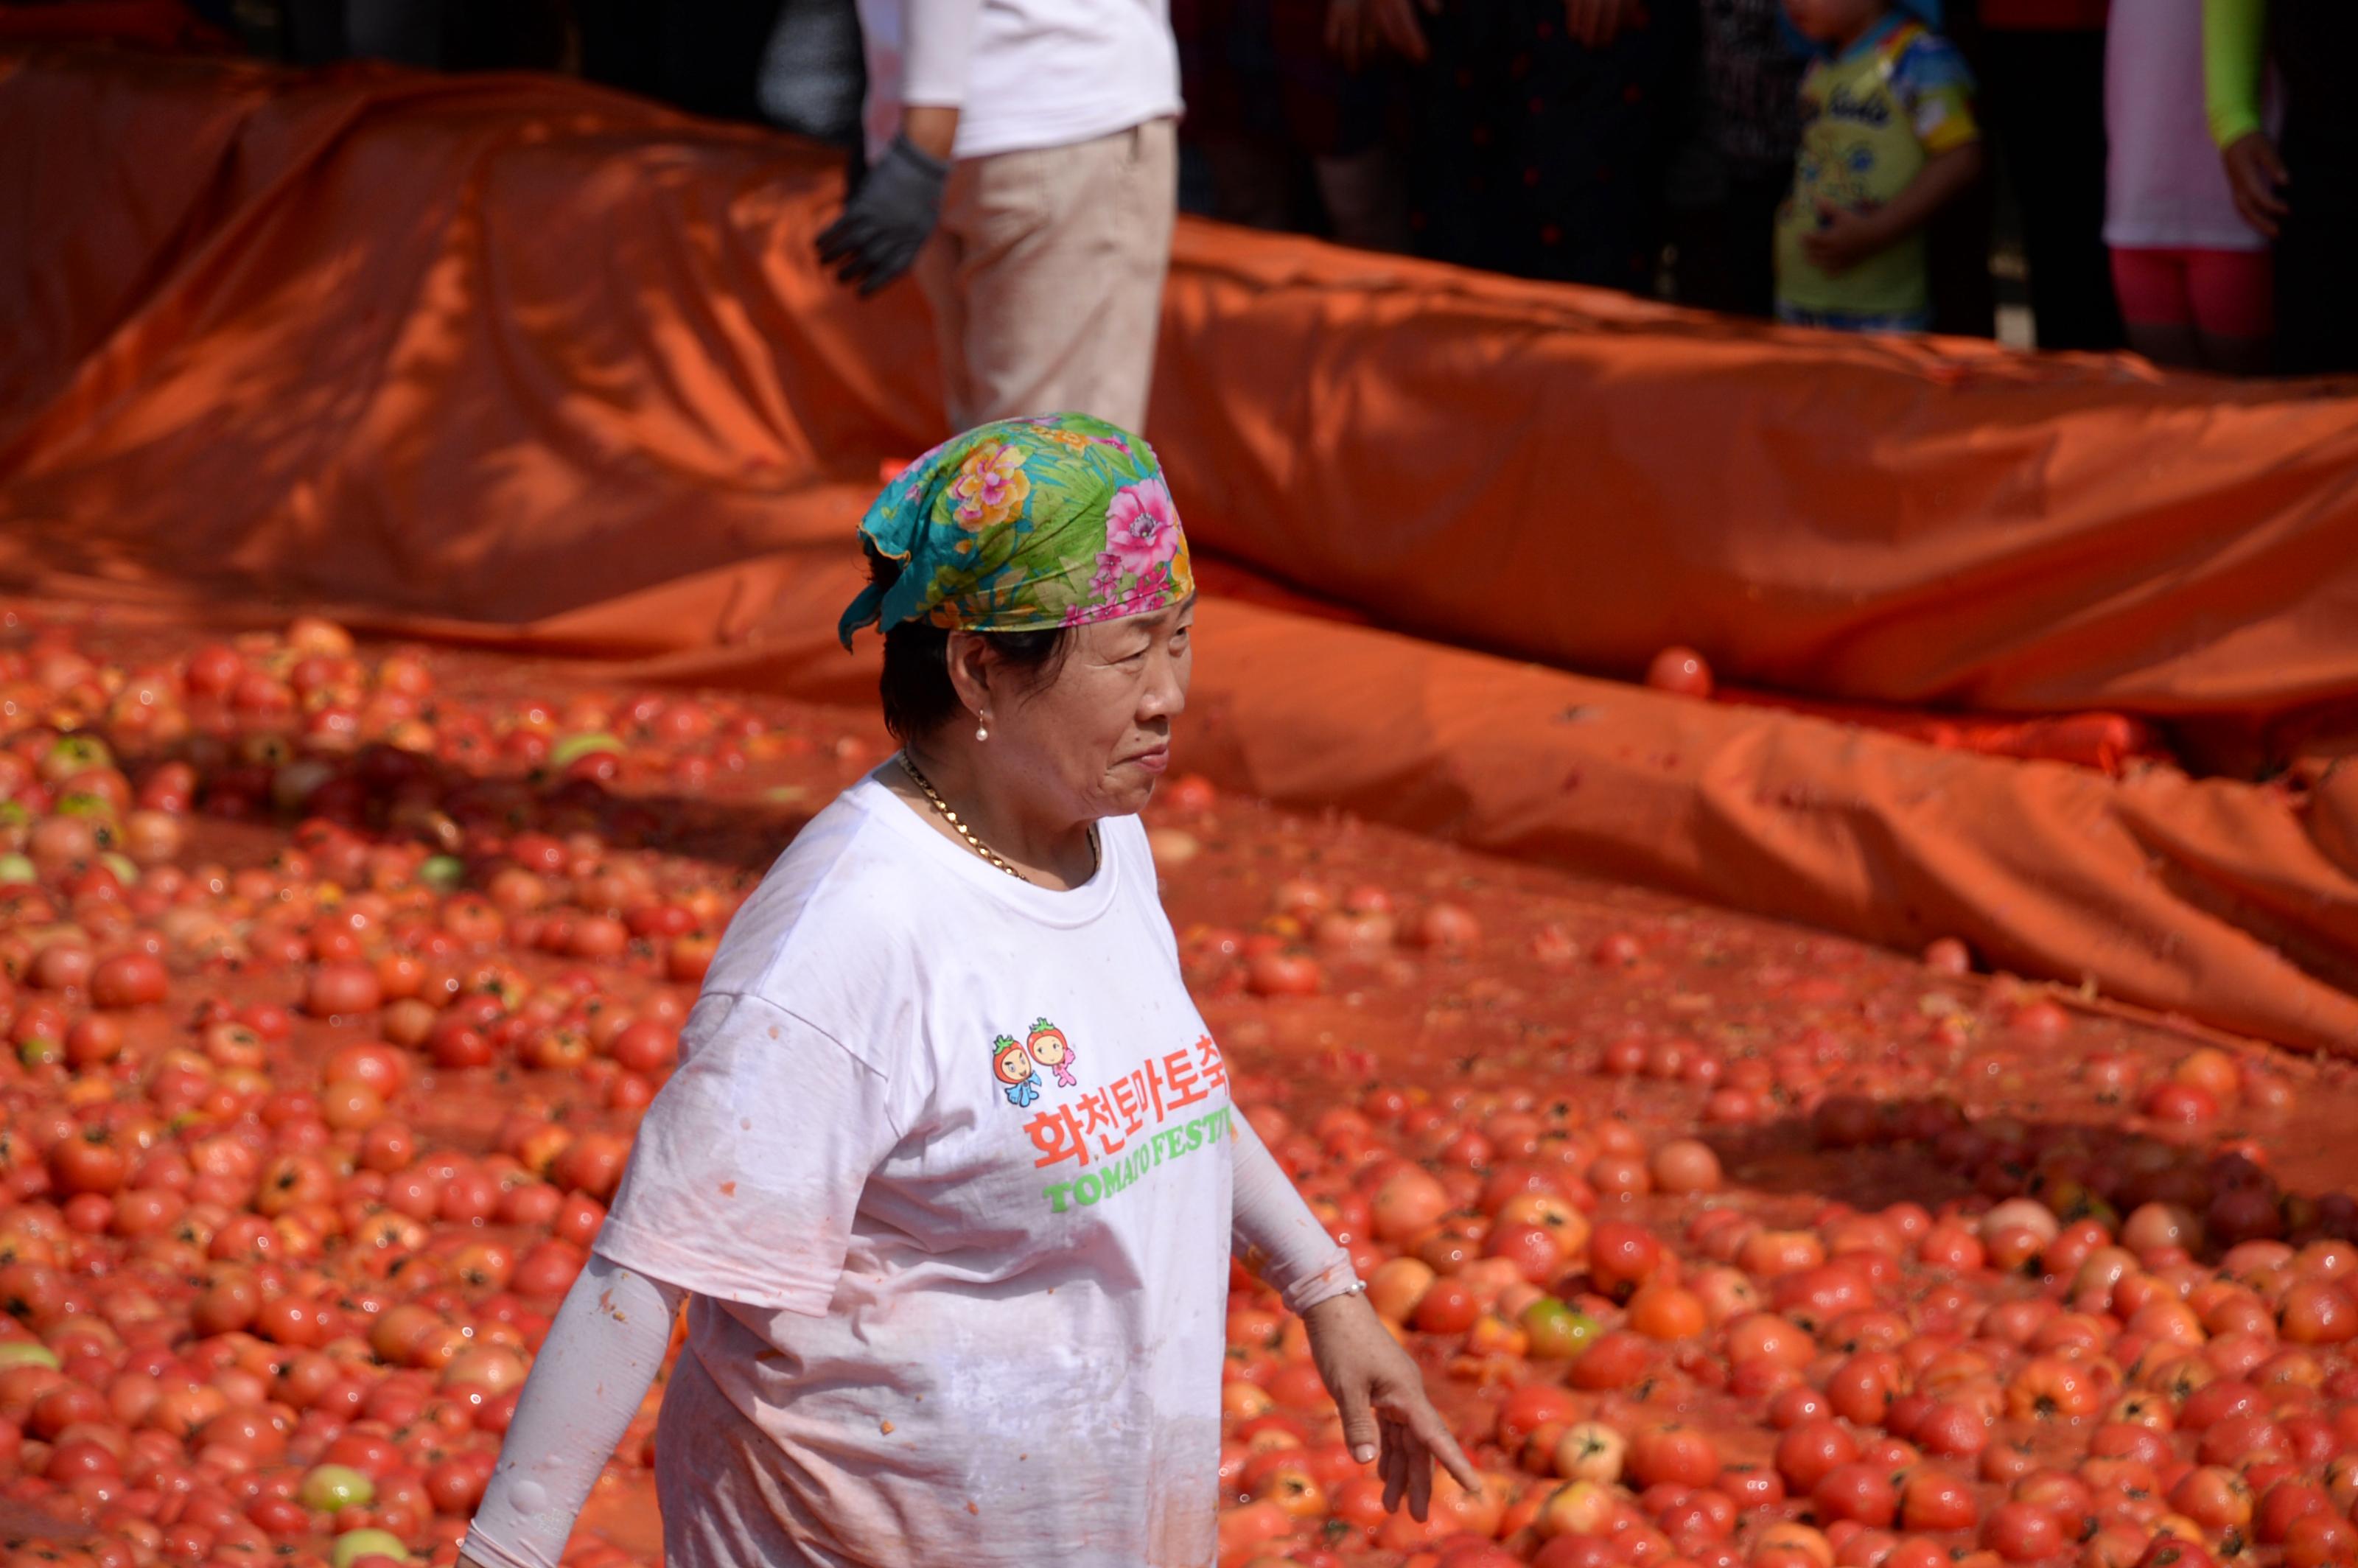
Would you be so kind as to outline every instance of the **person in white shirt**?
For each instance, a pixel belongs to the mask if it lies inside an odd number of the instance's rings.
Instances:
[[[951,428],[1054,409],[1081,411],[1130,429],[1143,424],[1176,201],[1179,76],[1166,0],[860,0],[869,79],[865,127],[869,168],[819,242],[821,260],[869,294],[914,267],[936,316]]]
[[[687,1324],[655,1435],[655,1480],[669,1568],[1208,1568],[1217,1553],[1222,1382],[1233,1258],[1256,1272],[1300,1318],[1352,1457],[1383,1479],[1383,1504],[1429,1521],[1436,1465],[1471,1492],[1482,1486],[1351,1265],[1231,1099],[1226,1059],[1186,989],[1140,812],[1163,775],[1190,681],[1195,589],[1190,553],[1162,468],[1142,438],[1081,415],[1052,415],[985,426],[929,452],[884,490],[860,526],[872,579],[838,623],[845,643],[871,624],[883,632],[882,712],[903,749],[808,823],[731,921],[682,1034],[681,1064],[646,1111],[611,1211],[536,1357],[459,1568],[557,1568],[581,1504],[660,1368],[683,1303]]]

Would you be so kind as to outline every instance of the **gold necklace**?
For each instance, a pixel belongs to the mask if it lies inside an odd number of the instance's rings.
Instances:
[[[899,755],[900,765],[920,790],[930,806],[961,838],[965,843],[988,863],[1025,883],[1034,885],[1032,879],[986,845],[946,803],[906,752]],[[1093,824],[1088,830],[1092,855],[1092,877],[1098,869],[1101,858],[1097,831]]]

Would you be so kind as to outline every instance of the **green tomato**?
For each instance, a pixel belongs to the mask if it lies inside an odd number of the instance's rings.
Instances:
[[[451,855],[434,855],[424,860],[417,869],[416,877],[420,882],[438,892],[450,892],[463,884],[466,874],[465,862]]]
[[[1570,1358],[1583,1353],[1602,1331],[1599,1323],[1555,1297],[1543,1297],[1525,1308],[1520,1321],[1530,1338],[1529,1353],[1535,1359]]]
[[[29,1366],[59,1370],[61,1364],[59,1357],[46,1346],[28,1340],[0,1341],[0,1370]]]
[[[114,850],[100,854],[100,862],[112,871],[121,885],[126,888],[137,884],[141,875],[139,869],[127,856]]]
[[[113,821],[115,815],[113,802],[105,795],[87,791],[78,791],[66,794],[59,798],[54,807],[55,815]]]
[[[108,767],[113,764],[112,754],[104,742],[93,735],[76,733],[59,737],[49,751],[49,759],[62,773],[78,772]]]
[[[336,1538],[332,1545],[330,1561],[334,1568],[348,1568],[362,1557],[379,1555],[405,1562],[411,1557],[407,1548],[399,1538],[385,1530],[374,1529],[358,1529],[344,1532]]]
[[[549,760],[553,766],[562,768],[583,756],[597,752],[622,753],[624,750],[622,743],[612,735],[600,732],[570,734],[558,740],[552,749]]]
[[[332,1512],[347,1507],[370,1507],[375,1497],[374,1483],[365,1473],[341,1465],[321,1465],[306,1473],[298,1487],[297,1498],[304,1507],[316,1512]]]
[[[23,885],[38,882],[38,871],[28,857],[21,853],[0,854],[0,885]]]
[[[18,1054],[21,1064],[28,1067],[62,1062],[63,1056],[61,1044],[43,1036],[34,1035],[19,1043]]]

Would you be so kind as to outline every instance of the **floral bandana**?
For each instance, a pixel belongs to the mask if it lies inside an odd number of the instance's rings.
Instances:
[[[889,587],[868,586],[845,611],[838,629],[847,649],[859,628],[875,623],[884,630],[921,618],[946,629],[1011,633],[1079,626],[1156,611],[1183,601],[1195,591],[1187,545],[1158,463],[1142,439],[1086,415],[1062,414],[996,422],[968,432],[928,452],[887,486],[864,516],[859,532],[871,548],[905,567]]]

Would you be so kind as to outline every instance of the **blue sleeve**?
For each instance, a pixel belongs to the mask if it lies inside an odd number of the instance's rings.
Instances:
[[[1914,38],[1893,62],[1891,87],[1909,115],[1913,130],[1929,153],[1938,155],[1978,139],[1979,130],[1973,113],[1974,79],[1963,57],[1947,40],[1928,33]]]
[[[1924,96],[1949,91],[1959,92],[1970,96],[1975,90],[1974,79],[1963,57],[1947,38],[1927,31],[1912,39],[1895,62],[1893,83],[1896,90],[1911,96]]]

